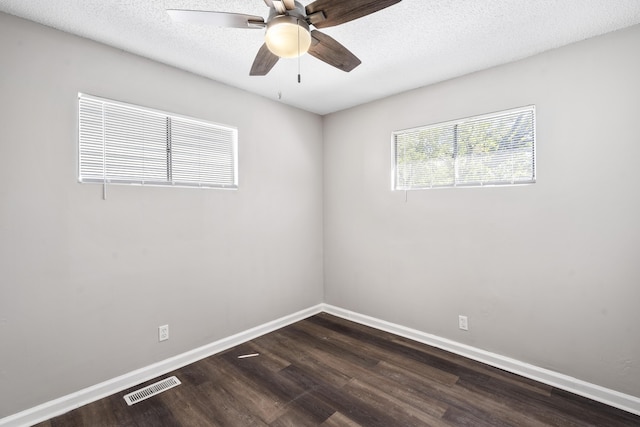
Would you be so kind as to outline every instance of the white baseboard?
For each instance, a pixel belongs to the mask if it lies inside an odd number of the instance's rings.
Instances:
[[[268,333],[323,311],[336,316],[433,346],[480,362],[595,400],[640,416],[640,398],[612,390],[549,370],[420,331],[326,304],[320,304],[267,323],[137,370],[1,419],[0,427],[16,427],[29,426],[49,419],[157,377]]]
[[[263,335],[313,315],[321,312],[324,305],[320,304],[242,332],[148,366],[67,395],[7,417],[0,419],[0,427],[15,427],[30,426],[65,413],[82,406],[157,377]]]
[[[349,320],[384,331],[392,333],[448,351],[507,371],[585,397],[640,416],[640,398],[626,394],[546,369],[532,365],[510,358],[420,331],[326,304],[322,304],[322,311]]]

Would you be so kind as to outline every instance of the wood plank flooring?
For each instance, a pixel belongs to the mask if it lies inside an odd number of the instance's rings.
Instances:
[[[42,427],[107,426],[263,426],[286,427],[321,426],[326,427],[347,426],[351,427],[434,426],[640,426],[639,417],[540,383],[425,345],[391,334],[373,329],[323,313],[296,323],[163,376],[176,375],[183,384],[129,407],[122,396],[157,379],[93,403],[38,425]],[[239,359],[238,355],[260,353],[257,357]]]

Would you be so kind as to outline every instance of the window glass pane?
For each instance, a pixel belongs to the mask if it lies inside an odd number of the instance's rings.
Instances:
[[[531,182],[533,175],[533,111],[522,111],[516,113],[470,121],[457,125],[458,148],[456,181],[458,185]]]
[[[102,180],[104,176],[104,154],[103,137],[104,139],[102,104],[92,99],[79,98],[79,179],[81,182],[91,180]]]
[[[394,132],[394,189],[415,189],[448,186],[466,186],[499,185],[535,182],[535,108],[532,106],[498,113],[403,131]]]
[[[104,108],[105,114],[105,140],[106,164],[105,171],[107,180],[112,182],[123,181],[136,181],[141,182],[150,181],[161,182],[167,180],[166,125],[166,117],[123,106],[106,104]]]
[[[159,111],[85,95],[79,93],[79,182],[101,182],[237,188],[237,130],[212,123],[170,114]]]
[[[235,182],[235,146],[228,141],[235,141],[235,131],[208,124],[173,118],[171,124],[172,179],[175,183],[186,182],[196,182],[204,184],[213,184],[227,186],[233,186]]]
[[[452,185],[454,176],[454,140],[453,129],[446,127],[431,127],[418,130],[396,134],[395,139],[396,169],[396,188],[422,188],[446,185]]]

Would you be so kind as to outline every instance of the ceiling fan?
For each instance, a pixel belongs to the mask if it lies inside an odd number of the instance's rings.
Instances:
[[[323,28],[334,26],[363,17],[400,2],[402,0],[317,0],[305,6],[294,0],[264,0],[270,11],[266,21],[261,16],[211,11],[170,9],[166,11],[174,21],[214,25],[224,27],[255,29],[266,29],[265,42],[259,50],[250,71],[251,76],[264,76],[270,71],[280,58],[295,58],[307,52],[318,59],[348,73],[362,63],[355,55],[331,37],[317,30],[310,30],[310,27]]]

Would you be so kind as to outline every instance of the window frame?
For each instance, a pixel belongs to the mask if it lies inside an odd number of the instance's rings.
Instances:
[[[77,159],[77,178],[79,183],[89,183],[148,186],[221,189],[238,190],[238,131],[236,127],[165,111],[110,99],[79,92],[77,104]],[[81,106],[82,100],[99,103],[136,111],[165,119],[165,127],[166,137],[165,142],[166,150],[165,165],[166,179],[137,179],[126,177],[108,177],[106,173],[100,178],[96,178],[95,174],[88,174],[85,167],[85,174],[90,175],[83,177],[83,164],[82,139],[83,126]],[[229,160],[232,170],[232,183],[216,183],[194,180],[180,180],[172,179],[174,166],[172,146],[173,142],[172,127],[172,119],[184,123],[191,123],[231,134],[230,140],[224,142],[230,145],[226,147],[230,154]],[[101,164],[104,170],[107,161],[106,148],[104,141],[104,130],[105,124],[103,117],[102,128],[103,155]],[[85,121],[84,126],[88,126]],[[87,156],[86,149],[84,155]]]
[[[533,104],[520,107],[489,113],[441,122],[394,131],[391,133],[391,191],[423,190],[445,188],[459,188],[492,187],[512,186],[527,185],[536,183],[537,177],[537,159],[536,108]],[[495,119],[525,111],[530,111],[532,115],[532,172],[531,179],[506,182],[504,181],[494,181],[467,183],[458,183],[458,149],[459,145],[457,132],[458,126],[490,119]],[[454,136],[452,148],[454,159],[452,185],[447,184],[424,186],[398,186],[397,145],[397,136],[401,134],[432,129],[443,128],[450,127]]]

